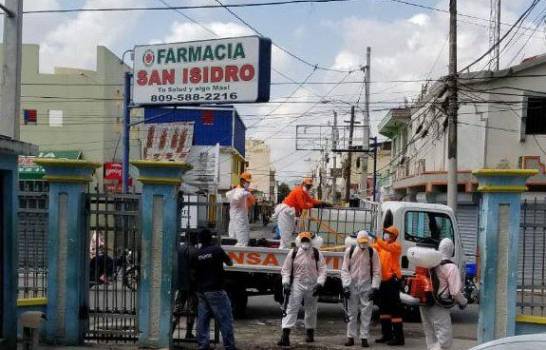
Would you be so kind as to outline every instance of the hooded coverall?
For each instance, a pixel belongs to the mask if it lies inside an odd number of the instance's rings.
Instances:
[[[282,203],[277,205],[272,219],[277,219],[278,227],[280,231],[281,237],[279,248],[282,249],[286,249],[290,247],[292,235],[295,229],[295,219],[300,216],[303,210],[312,208],[320,204],[322,202],[311,197],[304,189],[302,185],[295,187],[284,200]]]
[[[420,306],[420,312],[428,350],[441,350],[450,349],[453,342],[451,318],[449,309],[436,304],[432,306]],[[463,287],[460,272],[456,264],[452,263],[436,266],[435,271],[439,281],[438,298],[447,298],[451,295],[459,305],[465,306],[468,303],[461,291]],[[452,259],[454,248],[453,242],[450,239],[446,238],[441,241],[438,249],[441,254],[443,259]]]
[[[350,287],[349,316],[350,321],[347,326],[347,338],[357,338],[359,334],[357,333],[358,323],[358,314],[360,311],[360,339],[368,339],[373,306],[373,301],[368,298],[372,288],[378,289],[380,285],[380,263],[377,251],[373,250],[372,267],[373,276],[370,276],[370,259],[368,247],[361,249],[357,244],[353,251],[352,257],[350,257],[351,248],[346,249],[343,262],[341,273],[342,284],[344,288]]]
[[[282,320],[282,329],[289,329],[293,328],[297,320],[298,312],[303,299],[305,316],[304,320],[306,329],[316,329],[318,298],[312,295],[314,287],[318,284],[324,286],[326,279],[326,266],[324,256],[319,251],[319,259],[317,263],[313,247],[305,250],[299,246],[290,250],[285,260],[281,271],[282,281],[283,285],[291,283],[291,273],[293,270],[293,278],[291,286],[291,291],[285,317]],[[294,249],[298,250],[294,259],[292,259]]]
[[[249,223],[249,218],[248,214],[249,210],[255,203],[255,198],[249,191],[239,186],[227,192],[226,196],[230,203],[230,220],[228,230],[229,238],[237,238],[237,246],[248,246],[250,228]]]

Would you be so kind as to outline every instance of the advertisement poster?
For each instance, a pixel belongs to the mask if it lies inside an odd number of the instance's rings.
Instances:
[[[192,145],[194,126],[193,122],[177,122],[173,123],[154,123],[146,124],[146,133],[144,149],[144,159],[149,160],[179,161],[186,162]]]

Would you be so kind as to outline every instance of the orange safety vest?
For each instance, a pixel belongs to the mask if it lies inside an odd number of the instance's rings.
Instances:
[[[400,260],[402,249],[401,244],[397,241],[390,243],[378,238],[374,246],[378,252],[381,264],[381,277],[382,281],[387,281],[394,277],[401,278],[402,274],[401,273]]]

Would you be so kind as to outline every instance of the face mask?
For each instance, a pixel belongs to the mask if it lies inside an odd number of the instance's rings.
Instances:
[[[368,245],[365,243],[360,243],[359,246],[361,249],[366,249]]]
[[[250,185],[250,183],[244,183],[243,188],[247,190],[249,189]]]
[[[304,192],[308,192],[310,190],[305,186],[304,185],[303,190]]]
[[[387,241],[391,239],[391,235],[389,233],[385,233],[383,236],[383,239]]]
[[[307,250],[311,247],[311,244],[309,242],[305,242],[301,244],[302,249]]]

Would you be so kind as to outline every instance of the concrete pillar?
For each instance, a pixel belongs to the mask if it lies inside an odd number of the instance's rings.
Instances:
[[[182,181],[182,175],[192,167],[180,162],[146,161],[132,161],[132,164],[139,169],[139,180],[143,185],[141,201],[141,260],[140,277],[138,289],[138,304],[139,346],[155,348],[170,348],[172,339],[171,332],[173,297],[173,275],[176,259],[176,248],[177,234],[180,224],[180,217],[178,207],[178,189]]]
[[[17,211],[18,207],[17,192],[18,187],[17,160],[17,155],[0,152],[0,216],[0,252],[2,255],[0,262],[0,306],[0,338],[4,338],[4,344],[0,343],[0,349],[15,349],[16,345],[17,325],[16,311],[17,289],[17,254],[18,250],[17,231]]]
[[[479,181],[478,191],[482,193],[482,200],[480,208],[480,230],[479,245],[481,261],[480,292],[480,308],[478,330],[478,341],[481,343],[515,334],[516,297],[518,262],[518,249],[520,229],[520,201],[521,193],[527,190],[525,183],[529,177],[537,174],[537,170],[515,169],[481,169],[473,172]]]
[[[87,222],[85,210],[86,206],[85,195],[88,184],[92,179],[91,175],[100,164],[82,160],[40,159],[34,162],[44,167],[46,172],[45,178],[49,183],[48,252],[48,275],[46,341],[51,344],[76,345],[83,343],[83,337],[87,322],[89,273],[88,272],[89,259],[88,252]]]

